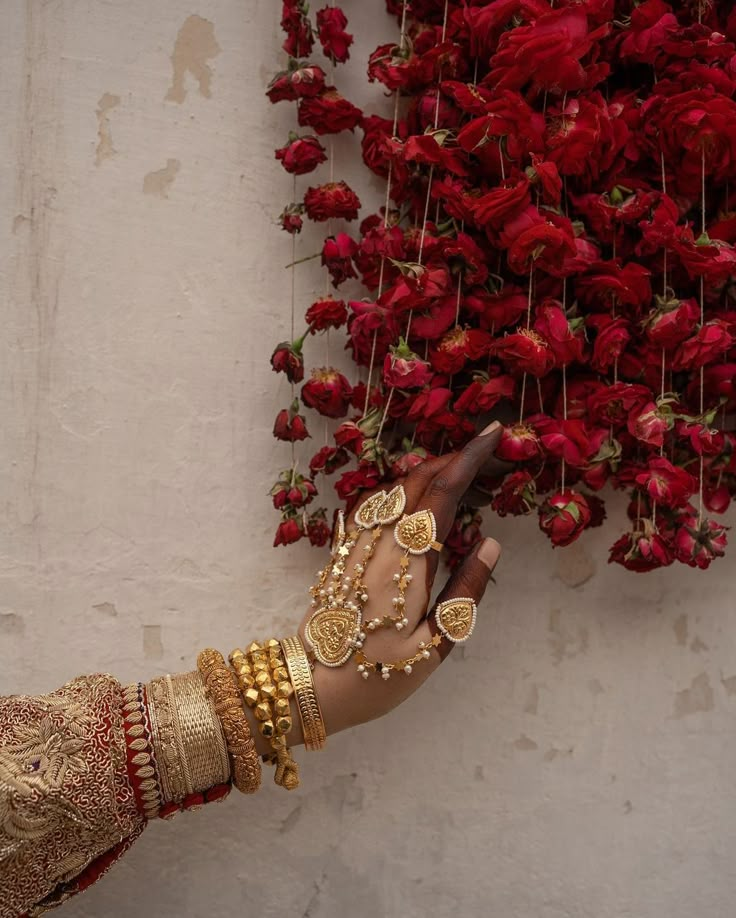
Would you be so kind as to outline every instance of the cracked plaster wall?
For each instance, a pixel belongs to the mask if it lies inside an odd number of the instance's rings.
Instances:
[[[316,560],[306,548],[275,552],[269,547],[274,520],[266,493],[285,452],[269,435],[275,410],[286,400],[265,360],[288,326],[288,244],[271,223],[289,196],[290,183],[272,156],[292,125],[293,109],[267,105],[262,88],[279,61],[278,5],[270,0],[203,0],[193,8],[177,2],[31,0],[6,5],[0,55],[0,228],[2,523],[0,530],[0,692],[45,690],[84,670],[108,669],[126,680],[187,668],[205,643],[227,649],[246,638],[290,631]],[[606,566],[607,533],[596,531],[568,550],[551,551],[532,520],[490,522],[506,550],[474,641],[453,656],[434,683],[388,719],[331,739],[326,753],[303,760],[304,788],[289,796],[274,789],[152,827],[105,880],[64,909],[69,916],[228,916],[240,910],[266,918],[462,914],[522,918],[715,918],[731,915],[736,889],[734,551],[707,575],[680,569],[643,577]],[[388,104],[362,77],[368,50],[395,32],[371,1],[345,4],[357,35],[353,66],[340,73],[349,97],[380,111]],[[380,188],[346,163],[357,155],[356,139],[338,138],[335,173],[353,180],[364,198],[378,200]],[[299,274],[300,303],[323,289],[318,270],[308,263]],[[308,235],[299,241],[300,255],[316,248]]]

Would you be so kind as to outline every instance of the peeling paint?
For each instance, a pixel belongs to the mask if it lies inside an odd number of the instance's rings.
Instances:
[[[95,610],[108,617],[116,617],[118,613],[114,604],[110,602],[102,602],[97,604],[93,604],[92,608]]]
[[[721,676],[721,681],[722,685],[726,692],[727,696],[736,696],[736,675],[729,677],[725,677]]]
[[[168,198],[168,192],[176,177],[180,169],[181,165],[178,159],[169,158],[164,168],[147,173],[144,177],[143,184],[143,193],[156,196],[163,198]]]
[[[551,762],[559,758],[569,758],[573,756],[574,747],[570,747],[566,749],[559,749],[553,746],[551,746],[547,751],[543,757],[545,762]]]
[[[694,678],[689,689],[685,689],[677,693],[675,697],[674,716],[680,718],[693,714],[711,711],[714,707],[714,695],[708,674],[704,672]]]
[[[519,738],[515,740],[513,744],[515,748],[524,751],[530,751],[538,749],[538,744],[533,740],[524,734],[522,734]]]
[[[673,622],[673,628],[677,642],[681,646],[686,646],[688,639],[688,615],[683,613]]]
[[[567,625],[563,620],[563,614],[561,609],[555,608],[550,611],[548,627],[549,634],[548,641],[554,662],[557,666],[566,658],[573,658],[586,652],[589,646],[589,631],[584,625]]]
[[[119,104],[121,100],[119,96],[106,92],[100,97],[96,111],[98,122],[98,140],[95,158],[95,165],[99,166],[103,161],[115,155],[116,151],[113,145],[109,116],[109,112]]]
[[[14,612],[4,612],[0,614],[0,634],[7,636],[17,636],[23,634],[25,630],[25,623],[22,616]]]
[[[195,14],[188,17],[179,30],[171,56],[172,68],[172,82],[164,99],[181,104],[186,97],[185,77],[188,72],[197,81],[200,94],[206,98],[211,98],[211,83],[213,72],[208,62],[219,54],[221,49],[215,38],[214,27],[212,22]]]
[[[703,642],[701,638],[697,635],[695,635],[690,645],[690,650],[694,653],[698,653],[709,649],[708,645]]]
[[[596,563],[585,547],[576,541],[570,546],[559,552],[557,556],[557,574],[561,581],[568,586],[575,588],[581,586],[589,580],[596,573]]]
[[[591,693],[596,696],[604,693],[605,689],[601,683],[597,678],[593,678],[588,681],[588,688]]]
[[[161,634],[161,625],[142,625],[142,638],[144,659],[163,659],[164,651]]]

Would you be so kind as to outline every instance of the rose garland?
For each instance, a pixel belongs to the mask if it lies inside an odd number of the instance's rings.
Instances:
[[[736,211],[731,205],[736,165],[736,12],[726,0],[668,4],[660,0],[499,0],[486,4],[445,0],[387,0],[400,25],[399,40],[371,53],[367,75],[394,96],[394,118],[362,114],[326,82],[322,69],[304,62],[315,44],[306,4],[285,0],[282,10],[290,68],[270,85],[269,97],[297,100],[299,123],[315,133],[293,138],[276,154],[286,169],[300,175],[323,163],[320,136],[361,126],[365,166],[387,181],[386,206],[361,222],[359,240],[342,231],[329,233],[321,255],[335,288],[357,275],[369,294],[363,301],[322,298],[306,310],[308,333],[346,326],[348,348],[367,379],[353,386],[332,367],[316,369],[300,391],[303,405],[342,422],[310,462],[311,478],[297,476],[294,462],[273,494],[283,516],[276,542],[328,538],[325,513],[307,514],[317,472],[334,473],[355,456],[357,467],[341,473],[335,490],[345,500],[435,454],[464,445],[490,410],[510,420],[497,455],[515,464],[504,479],[484,482],[499,515],[538,512],[540,527],[555,545],[568,545],[606,516],[599,493],[606,483],[629,494],[630,529],[613,544],[610,559],[639,572],[679,562],[703,568],[725,551],[727,529],[710,515],[725,511],[736,488],[736,440],[728,425],[736,403],[735,291]],[[284,229],[296,231],[304,214],[313,221],[355,219],[361,203],[343,182],[311,188],[281,216]],[[351,40],[342,12],[331,6],[316,13],[318,35],[328,58],[344,61]],[[478,516],[468,508],[447,541],[456,561],[478,538]],[[296,383],[303,379],[303,340],[292,337],[271,360]],[[296,401],[277,418],[276,435],[293,441],[307,435]]]

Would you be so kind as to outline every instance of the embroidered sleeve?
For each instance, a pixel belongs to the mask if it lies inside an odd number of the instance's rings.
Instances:
[[[128,763],[130,738],[126,737],[123,688],[112,676],[99,674],[75,679],[57,691],[36,697],[18,696],[0,698],[0,918],[14,918],[25,913],[36,915],[80,889],[74,881],[92,868],[98,877],[141,831],[146,821],[138,806]]]

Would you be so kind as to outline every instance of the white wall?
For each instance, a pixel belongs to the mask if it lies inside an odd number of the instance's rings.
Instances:
[[[273,515],[266,492],[287,451],[270,436],[273,415],[288,395],[276,396],[267,357],[288,322],[288,240],[272,224],[291,186],[272,154],[292,123],[293,109],[268,105],[262,89],[280,59],[276,0],[158,0],[17,0],[4,4],[0,62],[1,360],[0,692],[47,690],[81,671],[108,669],[126,680],[192,667],[197,649],[211,643],[226,651],[247,638],[287,633],[297,620],[316,557],[309,549],[271,550]],[[641,577],[605,564],[616,528],[590,534],[569,550],[552,551],[533,521],[489,521],[506,549],[476,637],[419,696],[386,720],[331,739],[326,753],[303,760],[304,788],[290,795],[268,786],[254,801],[234,796],[223,805],[153,826],[108,877],[65,910],[69,916],[229,916],[242,912],[262,918],[462,914],[522,918],[715,918],[732,915],[736,881],[736,690],[734,549],[706,575],[679,568]],[[350,97],[383,111],[387,102],[362,78],[368,51],[395,33],[379,0],[347,0],[345,5],[357,35],[353,68],[342,73]],[[352,176],[366,198],[379,190],[345,162],[356,155],[357,140],[338,140],[336,174]],[[299,275],[303,302],[323,288],[319,272],[307,265]],[[316,249],[314,236],[298,242],[303,256]]]

